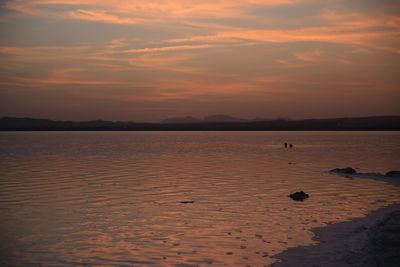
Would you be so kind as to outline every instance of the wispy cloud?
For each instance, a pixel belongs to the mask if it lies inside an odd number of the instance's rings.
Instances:
[[[124,24],[129,25],[140,24],[142,21],[139,19],[124,17],[108,14],[107,12],[101,11],[95,11],[79,9],[79,10],[67,13],[67,17],[75,19],[82,20],[94,21],[110,23],[115,24]]]
[[[295,53],[294,55],[297,59],[308,62],[316,62],[320,61],[324,53],[321,49],[316,49],[314,50],[305,52]]]
[[[282,0],[260,1],[255,0],[233,1],[218,0],[214,1],[209,0],[183,1],[137,0],[139,1],[100,0],[38,0],[34,1],[14,0],[9,0],[5,6],[10,9],[27,15],[44,16],[55,16],[74,19],[83,19],[100,21],[119,24],[137,24],[139,18],[143,19],[141,22],[153,20],[177,20],[198,18],[227,17],[240,16],[250,6],[256,5],[263,6],[269,6],[292,5],[302,1],[300,0]],[[72,7],[78,7],[74,12],[68,12],[61,8],[58,10],[55,8],[63,6]],[[45,8],[50,6],[54,7],[51,12]],[[90,9],[81,9],[80,6],[91,7]]]
[[[135,54],[150,53],[159,52],[176,51],[189,50],[200,49],[204,49],[213,47],[213,45],[209,44],[202,44],[200,45],[190,45],[170,46],[159,47],[141,48],[124,50],[116,51],[113,53],[120,54]]]
[[[233,1],[218,0],[214,1],[205,0],[201,1],[155,1],[81,0],[77,1],[69,0],[39,0],[33,1],[11,0],[4,4],[7,8],[26,15],[58,19],[67,19],[107,23],[121,25],[148,25],[156,28],[162,25],[183,24],[190,28],[179,33],[182,37],[160,40],[161,42],[178,43],[192,42],[201,44],[182,45],[174,47],[144,48],[132,48],[129,53],[146,53],[152,51],[167,51],[183,49],[200,49],[217,42],[232,42],[242,39],[265,42],[320,42],[341,43],[364,46],[398,53],[399,51],[396,41],[399,37],[400,20],[399,16],[383,12],[378,13],[374,16],[337,5],[334,9],[322,6],[311,17],[316,23],[294,27],[275,27],[279,25],[285,25],[294,19],[290,15],[272,22],[268,21],[268,17],[250,11],[257,7],[266,9],[278,6],[294,6],[313,2],[304,0],[279,0],[267,1],[257,0]],[[235,19],[241,19],[252,21],[252,26],[240,27],[231,24],[224,18]],[[195,27],[200,27],[202,33],[208,32],[208,34],[194,34]],[[292,25],[299,25],[297,18]]]
[[[19,47],[0,47],[0,53],[6,54],[17,55],[15,54],[20,54],[24,52],[24,49]]]
[[[309,27],[311,28],[298,29],[276,30],[261,30],[257,29],[253,30],[249,30],[245,29],[218,33],[214,35],[198,36],[187,38],[183,38],[167,40],[167,42],[175,43],[186,42],[210,42],[208,43],[222,42],[227,40],[244,39],[252,41],[282,43],[301,42],[317,42],[340,43],[354,45],[358,45],[376,49],[380,49],[398,53],[400,52],[400,50],[395,43],[380,42],[380,41],[390,39],[396,39],[400,36],[400,32],[396,30],[386,31],[373,30],[365,31],[359,31],[356,29],[349,29],[329,27]]]

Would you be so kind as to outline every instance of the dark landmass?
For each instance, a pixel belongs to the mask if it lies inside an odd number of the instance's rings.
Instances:
[[[316,228],[312,230],[315,234],[314,240],[321,242],[316,245],[302,246],[289,249],[275,256],[277,258],[281,260],[281,262],[273,264],[274,267],[289,266],[304,267],[314,266],[335,267],[341,266],[362,267],[368,266],[371,267],[381,266],[390,267],[397,267],[400,261],[400,206],[396,204],[373,212],[365,217],[355,219],[351,221],[337,223],[324,227]]]
[[[241,121],[242,119],[221,115],[207,117],[203,120],[198,121],[194,118],[187,117],[174,121],[155,123],[126,122],[116,121],[109,121],[99,120],[78,122],[72,121],[57,121],[44,119],[4,117],[0,119],[0,131],[238,131],[330,131],[400,131],[400,116],[383,116],[369,117],[347,118],[313,119],[296,120],[280,119],[261,121]]]
[[[169,118],[160,121],[160,123],[175,124],[188,123],[225,123],[230,122],[228,123],[235,122],[245,122],[249,120],[234,117],[226,115],[211,115],[213,116],[208,116],[203,119],[201,119],[189,116],[185,117],[181,117]]]
[[[213,115],[204,118],[204,122],[224,123],[228,122],[232,123],[233,122],[247,122],[248,120],[240,118],[238,118],[226,115]]]
[[[188,117],[180,117],[164,119],[165,120],[160,121],[160,123],[170,124],[191,123],[197,123],[202,122],[202,120],[194,117],[186,116]]]

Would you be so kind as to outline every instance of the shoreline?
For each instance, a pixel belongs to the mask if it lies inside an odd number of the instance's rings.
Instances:
[[[386,174],[369,172],[365,173],[361,172],[350,173],[342,172],[338,172],[334,170],[326,171],[326,173],[343,177],[350,179],[354,179],[358,178],[365,179],[370,179],[378,181],[381,181],[392,184],[399,187],[400,185],[400,178],[398,174],[396,175],[390,175]],[[343,169],[351,169],[355,171],[355,170],[349,167]],[[397,172],[399,171],[395,171],[392,170],[388,172]]]
[[[393,204],[370,213],[366,216],[348,221],[331,224],[327,226],[315,228],[311,230],[315,235],[312,239],[319,242],[317,245],[301,246],[289,249],[274,256],[281,261],[273,264],[272,267],[295,266],[320,266],[328,267],[351,266],[386,266],[391,267],[397,266],[400,261],[400,204]]]
[[[354,179],[371,179],[377,181],[381,181],[400,187],[400,178],[398,177],[391,177],[385,176],[387,177],[382,177],[372,174],[364,174],[362,173],[360,174],[347,175],[344,177]]]

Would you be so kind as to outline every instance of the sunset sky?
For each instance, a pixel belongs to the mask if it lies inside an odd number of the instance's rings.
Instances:
[[[265,118],[288,117],[294,118],[359,116],[400,114],[400,0],[333,0],[329,1],[311,0],[177,0],[173,1],[131,0],[9,0],[0,2],[0,116],[22,116],[74,120],[106,119],[111,120],[155,121],[169,117],[186,116],[202,117],[215,114],[225,114],[246,118],[261,117]]]

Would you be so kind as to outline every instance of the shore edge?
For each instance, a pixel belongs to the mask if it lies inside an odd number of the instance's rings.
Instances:
[[[316,245],[302,246],[289,249],[275,256],[280,261],[272,265],[273,267],[294,266],[322,266],[326,267],[347,266],[382,266],[395,267],[400,261],[400,204],[393,204],[372,212],[366,216],[349,221],[331,224],[327,226],[311,229],[315,236],[313,240],[320,242]]]

